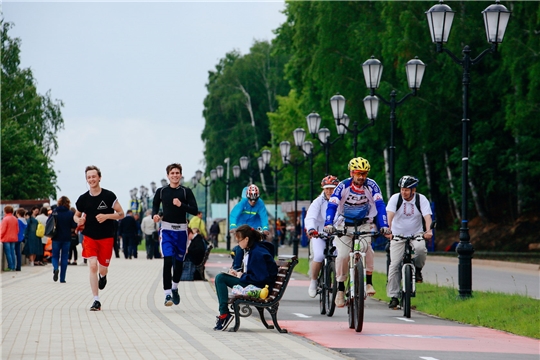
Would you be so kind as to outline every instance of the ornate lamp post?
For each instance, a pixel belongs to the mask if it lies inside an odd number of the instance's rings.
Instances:
[[[276,166],[270,169],[270,170],[274,176],[274,185],[275,205],[274,232],[273,243],[275,250],[275,256],[279,255],[278,254],[279,240],[277,236],[277,220],[278,198],[278,174],[288,165],[287,159],[289,155],[290,149],[290,143],[287,141],[282,141],[279,146],[280,146],[280,152],[282,160],[284,165],[280,169]],[[263,150],[261,154],[263,161],[265,167],[270,164],[271,156],[271,152],[268,150]]]
[[[229,168],[230,158],[226,158],[223,162],[227,164],[227,171],[226,180],[222,180],[224,173],[224,169],[222,165],[218,165],[216,168],[216,173],[217,177],[226,184],[226,201],[227,205],[226,226],[226,245],[227,250],[231,250],[231,238],[229,230],[230,224],[229,214],[230,212],[230,185],[232,182],[229,178]],[[240,176],[240,167],[236,164],[233,168],[233,172],[234,180]]]
[[[197,170],[195,174],[195,178],[196,178],[198,184],[204,186],[205,190],[205,198],[204,217],[206,224],[208,220],[208,188],[214,183],[217,178],[217,172],[214,168],[210,172],[210,178],[206,177],[205,178],[205,182],[203,183],[199,181],[202,179],[203,172],[201,170]]]
[[[338,93],[331,98],[330,101],[338,135],[345,135],[349,130],[353,135],[353,147],[354,157],[357,157],[357,153],[358,135],[369,127],[374,125],[374,118],[368,118],[369,122],[363,126],[359,130],[357,121],[354,122],[352,130],[349,126],[350,120],[347,114],[344,114],[346,100],[343,96]]]
[[[308,126],[308,130],[314,139],[316,138],[321,144],[325,150],[326,160],[326,175],[330,174],[329,161],[330,147],[343,137],[343,134],[338,134],[341,136],[330,142],[330,130],[326,128],[319,129],[321,121],[321,116],[317,113],[310,113],[306,118]]]
[[[470,72],[472,65],[476,65],[489,53],[495,53],[497,49],[497,44],[502,43],[511,12],[497,1],[482,12],[484,20],[487,41],[492,45],[479,54],[476,58],[472,59],[470,55],[471,50],[467,44],[462,51],[464,58],[460,59],[442,45],[448,40],[455,12],[447,5],[440,1],[440,3],[430,8],[426,13],[432,40],[436,45],[437,53],[446,52],[452,60],[463,68],[462,81],[463,100],[462,123],[462,208],[461,212],[462,218],[460,232],[460,241],[456,249],[459,260],[458,270],[459,284],[459,297],[464,298],[472,297],[472,278],[471,259],[475,249],[470,243],[470,238],[468,226],[468,170],[469,148],[469,109],[468,100],[469,96]]]
[[[305,157],[306,155],[309,159],[310,163],[310,201],[312,201],[314,197],[314,185],[313,162],[313,157],[319,153],[313,153],[313,143],[310,141],[305,141],[305,130],[302,128],[298,128],[293,131],[293,135],[295,140],[295,144],[299,150],[303,152]]]
[[[390,94],[390,101],[387,101],[384,97],[374,92],[379,86],[383,68],[381,62],[373,57],[366,61],[362,65],[366,86],[370,91],[371,95],[363,99],[368,119],[373,121],[377,118],[379,100],[390,107],[390,135],[389,158],[389,190],[388,195],[390,196],[394,193],[395,181],[394,169],[395,167],[395,153],[394,139],[395,121],[396,117],[395,113],[395,109],[411,96],[415,96],[417,91],[420,87],[425,69],[425,64],[417,58],[410,60],[406,65],[406,71],[409,88],[413,91],[407,94],[400,100],[396,102],[396,91],[392,90]]]

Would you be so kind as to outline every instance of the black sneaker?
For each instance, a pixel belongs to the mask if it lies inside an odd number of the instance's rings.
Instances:
[[[172,306],[173,304],[173,300],[171,295],[166,295],[164,305],[167,306]]]
[[[96,299],[90,309],[90,311],[100,311],[101,309],[101,303],[98,301]]]
[[[174,304],[175,305],[179,305],[180,301],[180,296],[178,290],[179,289],[172,289],[172,300]]]
[[[421,268],[417,267],[416,268],[415,275],[415,279],[416,283],[423,283],[423,278],[421,270],[422,270]]]
[[[399,300],[397,298],[393,297],[392,297],[390,302],[388,306],[389,308],[393,309],[397,309],[399,305]]]
[[[107,280],[106,275],[102,277],[103,276],[99,275],[99,279],[98,284],[99,289],[102,290],[104,289],[107,283]]]
[[[54,282],[58,281],[58,278],[59,270],[54,270],[53,273],[53,281],[56,281]]]
[[[222,331],[226,330],[229,325],[232,321],[234,317],[232,314],[228,313],[226,317],[224,318],[223,319],[218,316],[217,315],[216,325],[213,330],[218,331]]]

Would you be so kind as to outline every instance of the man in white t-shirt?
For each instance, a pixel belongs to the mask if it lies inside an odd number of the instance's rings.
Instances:
[[[415,255],[416,277],[416,282],[423,282],[421,270],[426,262],[427,251],[424,239],[431,239],[432,235],[431,225],[432,221],[432,213],[429,201],[425,196],[416,192],[416,188],[418,184],[418,179],[408,175],[402,177],[399,181],[400,192],[393,195],[389,200],[386,209],[388,217],[388,222],[393,235],[398,235],[409,236],[423,233],[423,239],[418,241],[413,241]],[[391,298],[389,308],[396,308],[399,304],[399,298],[401,275],[401,260],[403,256],[405,245],[404,241],[394,241],[390,240],[390,264],[388,272],[387,292],[387,296]],[[392,235],[388,235],[388,239],[392,239]],[[426,232],[423,225],[424,219]]]

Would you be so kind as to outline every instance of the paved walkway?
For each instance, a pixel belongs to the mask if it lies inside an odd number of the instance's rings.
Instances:
[[[139,259],[129,260],[112,258],[107,287],[100,293],[102,312],[89,312],[92,302],[87,265],[68,266],[66,283],[52,282],[52,265],[32,267],[24,266],[21,272],[3,272],[1,276],[2,340],[2,359],[160,359],[252,359],[256,358],[275,359],[345,359],[341,355],[294,334],[280,334],[275,330],[268,330],[254,317],[242,319],[241,327],[238,333],[213,331],[218,305],[213,285],[208,282],[182,282],[180,286],[181,302],[179,306],[165,307],[161,278],[163,260],[145,260],[145,252],[140,252]]]

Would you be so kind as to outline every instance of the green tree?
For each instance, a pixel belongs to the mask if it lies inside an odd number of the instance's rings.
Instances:
[[[53,166],[52,156],[56,154],[58,149],[57,132],[62,129],[64,124],[61,112],[62,102],[58,100],[52,101],[50,91],[43,95],[37,93],[36,84],[31,69],[20,69],[20,38],[10,38],[8,33],[13,24],[1,21],[1,35],[2,43],[1,53],[2,67],[1,80],[2,86],[1,117],[2,121],[1,128],[2,139],[1,150],[1,199],[19,199],[56,197],[57,179]]]

